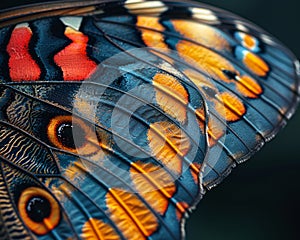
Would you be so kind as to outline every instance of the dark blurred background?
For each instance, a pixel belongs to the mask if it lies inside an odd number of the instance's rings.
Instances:
[[[281,132],[259,152],[247,162],[240,165],[218,186],[207,193],[199,204],[197,209],[187,221],[187,240],[271,240],[287,239],[292,240],[300,240],[300,108],[295,115]],[[217,0],[202,1],[231,11],[259,25],[276,37],[293,51],[300,60],[300,0],[294,0],[229,0],[223,1]]]
[[[275,240],[283,239],[296,240],[300,239],[300,140],[300,109],[284,129],[269,143],[259,152],[247,162],[237,167],[219,186],[208,192],[187,221],[187,240],[251,240]],[[293,51],[298,58],[300,58],[300,0],[294,0],[229,0],[223,1],[217,0],[202,1],[231,11],[258,24],[279,39]],[[41,2],[41,0],[29,1],[1,1],[0,10],[10,6],[20,5],[33,2]]]

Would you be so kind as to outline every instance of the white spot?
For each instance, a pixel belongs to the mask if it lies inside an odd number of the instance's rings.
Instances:
[[[82,17],[61,17],[60,19],[65,25],[74,29],[78,31],[79,31],[79,29],[81,25],[82,21]]]
[[[263,42],[269,45],[274,46],[275,44],[275,43],[272,39],[272,38],[265,34],[261,34],[261,36],[260,37]]]
[[[130,13],[135,14],[153,14],[158,15],[168,9],[163,2],[159,1],[153,1],[135,0],[127,0],[124,5]]]
[[[29,28],[29,24],[26,22],[24,23],[17,24],[15,28]]]
[[[243,32],[249,32],[248,28],[239,21],[234,21],[235,25],[236,25],[236,29]]]
[[[250,53],[248,50],[244,49],[242,51],[243,56],[248,55],[246,54]]]
[[[208,15],[214,15],[212,11],[208,9],[202,8],[192,8],[189,10],[191,10],[193,14],[197,14]]]
[[[211,10],[203,8],[192,8],[188,9],[192,12],[194,18],[210,22],[216,23],[220,22],[218,20],[218,18]]]
[[[145,2],[141,0],[127,0],[126,2],[125,0],[125,5],[138,3]]]
[[[176,76],[177,78],[182,79],[184,78],[184,75],[180,72],[175,69],[170,63],[164,61],[164,62],[159,65],[160,68],[168,73],[170,73]],[[171,56],[172,58],[172,53]]]

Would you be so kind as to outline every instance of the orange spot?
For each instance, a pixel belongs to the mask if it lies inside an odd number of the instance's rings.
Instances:
[[[244,46],[250,49],[253,49],[251,48],[255,47],[256,43],[255,39],[251,36],[247,34],[245,34],[244,37],[243,42],[244,40]]]
[[[75,161],[76,162],[72,163],[65,169],[64,174],[66,178],[67,179],[71,181],[76,187],[80,186],[80,183],[84,181],[85,178],[86,180],[86,173],[87,169],[86,168],[81,162]],[[68,189],[63,186],[62,184],[59,189],[64,191]],[[65,194],[69,194],[69,192],[65,192]]]
[[[234,67],[226,59],[214,52],[206,48],[184,40],[181,40],[177,45],[177,50],[179,54],[185,61],[194,66],[205,73],[210,77],[216,79],[220,79],[226,82],[232,82],[228,78],[223,72],[224,69],[229,71],[236,72]]]
[[[189,21],[185,20],[172,20],[173,28],[186,38],[190,39],[194,41],[207,47],[212,48],[218,50],[230,49],[230,45],[229,44],[226,40],[221,34],[220,32],[213,27],[203,24],[196,22]]]
[[[44,235],[56,228],[60,221],[61,216],[59,204],[56,201],[49,193],[42,189],[37,187],[29,187],[22,192],[18,204],[18,208],[20,216],[28,228],[33,232],[38,235]],[[28,213],[28,203],[34,198],[39,198],[46,199],[49,203],[50,208],[50,212],[49,216],[45,217],[41,222],[37,222],[32,219]]]
[[[202,108],[200,109],[196,109],[196,110],[195,112],[198,119],[201,123],[201,129],[204,129],[204,124],[206,120],[206,116],[204,112],[204,109]]]
[[[222,122],[212,115],[210,115],[208,121],[206,132],[208,134],[209,140],[209,146],[212,147],[217,143],[217,142],[225,133],[224,124],[223,126]],[[198,109],[197,108],[196,113],[198,117],[199,115],[198,120],[200,128],[203,132],[205,132],[204,129],[205,118],[203,112],[205,111],[202,109]],[[224,105],[222,109],[219,109],[219,114],[223,116],[225,115],[224,107]]]
[[[132,180],[138,193],[147,201],[152,208],[162,215],[164,214],[167,209],[169,203],[169,199],[172,197],[176,190],[176,187],[173,179],[164,169],[160,167],[150,163],[137,162],[132,164],[130,171]]]
[[[208,124],[209,142],[209,146],[212,147],[213,147],[222,136],[224,136],[225,132],[224,126],[222,122],[215,117],[214,116],[210,116],[209,119]]]
[[[184,215],[184,214],[189,207],[189,205],[185,202],[178,202],[177,205],[176,215],[178,220],[181,220]]]
[[[243,62],[247,68],[257,75],[262,77],[266,76],[269,71],[269,67],[265,61],[261,58],[255,54],[250,52],[247,52],[244,56]]]
[[[84,34],[69,27],[66,27],[65,34],[72,42],[71,44],[67,46],[61,51],[54,56],[54,60],[57,65],[60,66],[63,72],[63,77],[65,81],[77,81],[84,80],[90,76],[93,73],[97,66],[97,64],[88,57],[86,50],[88,41],[88,37],[84,35]]]
[[[262,94],[263,91],[260,85],[252,78],[248,76],[243,76],[241,77],[237,77],[237,82],[238,80],[237,86],[237,90],[245,96],[251,98],[258,98],[259,95]]]
[[[159,19],[158,17],[138,16],[136,26],[139,27],[142,34],[142,38],[145,44],[149,47],[161,48],[167,50],[168,48],[164,41],[164,36],[161,32],[165,30],[163,26],[159,23]]]
[[[30,53],[29,47],[30,41],[32,37],[32,30],[28,27],[17,27],[12,31],[10,40],[7,46],[7,50],[9,57],[9,61],[8,63],[9,67],[9,71],[12,81],[34,81],[39,80],[41,72],[40,68],[32,57]]]
[[[175,77],[165,74],[161,73],[157,73],[153,79],[153,84],[156,89],[156,100],[160,107],[168,114],[176,119],[181,122],[185,122],[186,120],[187,109],[188,99],[188,94],[184,87],[180,83]]]
[[[214,83],[209,76],[206,76],[202,73],[196,71],[192,69],[186,69],[185,68],[184,73],[193,83],[195,83],[199,90],[201,90],[204,86],[208,86],[212,88],[215,88]]]
[[[205,133],[205,132],[206,116],[204,112],[204,109],[202,108],[200,109],[196,109],[195,113],[198,121],[199,126],[202,132]],[[211,137],[211,133],[212,134],[208,127],[207,128],[206,130],[208,135],[209,134],[210,138]]]
[[[175,125],[168,122],[157,122],[151,124],[148,133],[148,137],[149,145],[152,151],[152,154],[159,160],[168,168],[174,172],[180,175],[182,170],[182,159],[187,153],[190,147],[189,138]]]
[[[159,225],[155,216],[144,204],[134,193],[126,192],[120,189],[114,188],[109,190],[106,196],[106,202],[111,218],[122,232],[127,239],[139,240],[146,239],[154,232],[156,231]]]
[[[235,95],[228,93],[224,92],[224,93],[217,95],[218,100],[219,100],[217,104],[216,105],[216,109],[218,113],[222,113],[220,115],[227,121],[236,121],[240,119],[246,112],[245,106],[244,105]]]
[[[91,218],[83,225],[82,229],[82,233],[81,235],[82,239],[87,240],[92,240],[96,239],[103,240],[116,240],[120,239],[120,238],[115,231],[109,224],[105,223],[102,221],[97,219]]]
[[[191,173],[195,183],[198,184],[199,182],[199,178],[200,170],[202,165],[198,163],[193,163],[190,165]]]
[[[207,103],[208,101],[211,103],[208,108],[215,108],[215,107],[218,103],[217,97],[213,97],[203,90],[205,87],[214,90],[217,96],[218,90],[212,81],[212,80],[199,73],[189,69],[184,71],[185,75],[189,77],[189,78],[198,88],[201,92],[204,99]],[[223,124],[212,115],[210,115],[208,121],[208,125],[206,131],[208,135],[209,139],[209,144],[210,146],[214,146],[219,139],[223,136],[225,132]],[[205,129],[204,129],[207,116],[206,115],[203,108],[195,110],[195,113],[198,120],[199,126],[203,133],[205,132]],[[220,115],[225,115],[225,110],[220,107],[218,110]],[[210,109],[207,110],[210,111]]]
[[[84,98],[82,94],[75,94],[74,98],[73,99],[73,103],[74,111],[76,108],[76,112],[87,119],[94,122],[95,120],[95,113],[96,109],[94,104],[88,99],[90,98],[85,97]]]
[[[208,87],[212,89],[217,93],[218,91],[212,79],[202,74],[191,69],[186,69],[185,71],[184,69],[184,74],[195,84],[201,93],[204,99],[205,100],[211,98],[203,89],[206,87]]]
[[[66,202],[66,198],[64,194],[61,190],[60,187],[65,184],[66,186],[66,183],[61,184],[59,185],[61,186],[57,187],[55,182],[54,180],[49,178],[50,179],[45,180],[44,184],[46,188],[48,188],[50,189],[52,194],[56,197],[57,201],[59,201],[62,205]],[[68,189],[69,189],[67,185],[66,187]]]

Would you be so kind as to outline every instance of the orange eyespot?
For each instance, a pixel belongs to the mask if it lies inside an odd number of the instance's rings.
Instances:
[[[78,153],[79,151],[81,155],[89,155],[94,153],[99,150],[99,141],[93,129],[82,120],[78,118],[71,116],[57,116],[52,119],[48,125],[47,132],[48,138],[53,145],[58,148],[64,150],[69,151],[73,153]]]
[[[61,216],[60,209],[58,204],[56,200],[46,191],[40,188],[36,187],[29,187],[23,191],[19,199],[18,206],[19,213],[22,219],[28,228],[33,232],[38,235],[44,235],[48,233],[52,230],[59,224]]]

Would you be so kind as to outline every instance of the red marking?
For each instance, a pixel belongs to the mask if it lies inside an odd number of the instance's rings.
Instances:
[[[54,56],[54,60],[57,65],[60,66],[63,72],[63,77],[65,81],[77,81],[84,80],[90,76],[98,65],[88,57],[86,50],[88,41],[88,37],[82,33],[67,27],[65,31],[65,35],[71,40],[74,41],[66,47],[61,51]]]
[[[9,70],[12,81],[20,82],[21,81],[35,81],[40,79],[41,70],[39,66],[31,56],[29,52],[29,44],[32,37],[32,32],[29,27],[16,27],[13,31],[9,42],[7,46],[7,51],[9,55]]]

